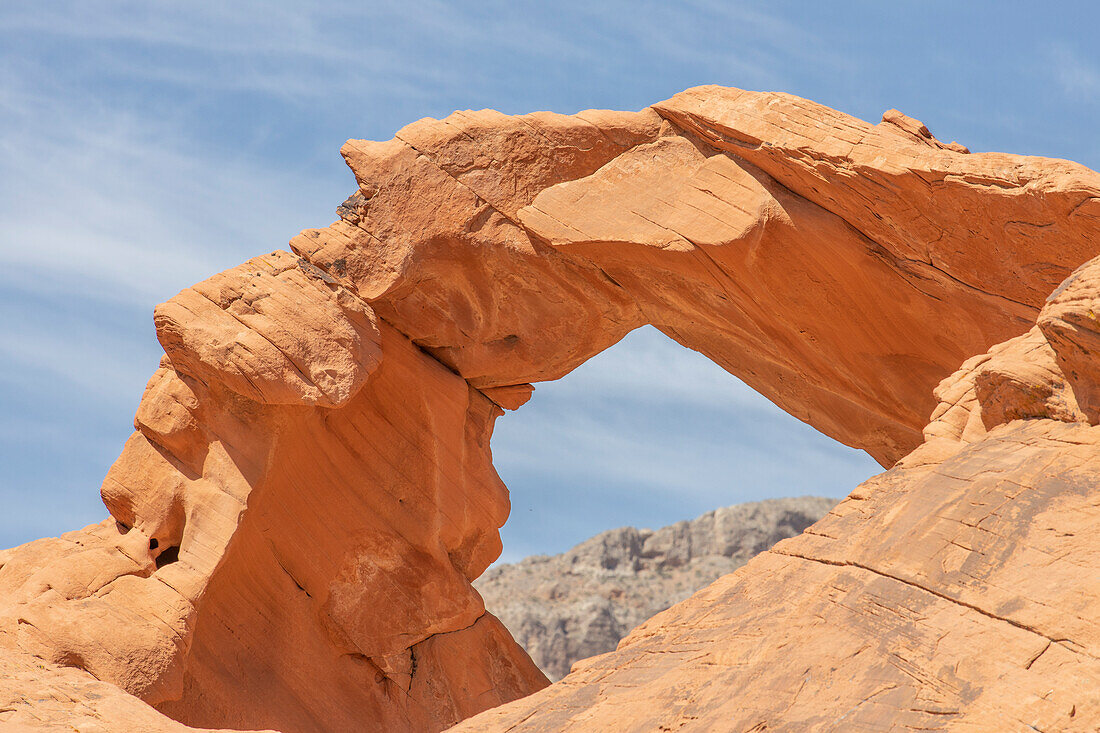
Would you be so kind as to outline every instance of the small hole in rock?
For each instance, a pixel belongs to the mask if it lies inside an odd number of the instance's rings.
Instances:
[[[79,653],[71,651],[67,651],[54,661],[61,667],[71,667],[81,669],[86,669],[86,663],[82,656]]]
[[[158,540],[155,538],[151,538],[149,541],[149,549],[154,550],[158,548],[159,544]]]
[[[179,559],[179,546],[170,546],[163,551],[156,559],[155,564],[158,569],[175,562]]]

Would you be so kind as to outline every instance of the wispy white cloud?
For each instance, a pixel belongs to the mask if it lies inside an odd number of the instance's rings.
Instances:
[[[141,388],[158,365],[160,354],[149,317],[145,329],[117,330],[119,318],[110,319],[109,323],[96,322],[103,318],[102,309],[95,309],[100,318],[84,318],[78,313],[69,314],[31,311],[45,308],[44,300],[29,295],[23,299],[0,298],[0,317],[5,323],[4,336],[0,341],[0,381],[5,388],[25,392],[46,389],[51,384],[82,392],[101,407],[109,403],[136,407]],[[79,307],[87,305],[78,298],[69,301]]]
[[[329,217],[292,223],[287,212],[302,210],[301,201],[332,190],[331,184],[294,177],[256,161],[226,159],[195,145],[169,121],[109,108],[86,95],[33,95],[10,86],[3,89],[0,104],[13,112],[0,122],[0,267],[27,271],[26,287],[52,290],[60,287],[80,289],[88,296],[125,301],[148,308],[191,283],[251,255],[282,246],[301,227],[326,223]],[[319,212],[332,206],[316,202]]]
[[[1065,94],[1076,97],[1094,97],[1100,93],[1100,68],[1095,59],[1089,60],[1075,48],[1065,44],[1055,44],[1048,47],[1049,68],[1058,85]]]
[[[95,52],[95,74],[211,92],[247,92],[298,103],[341,95],[396,95],[422,98],[440,87],[476,81],[462,65],[433,62],[424,53],[426,43],[435,45],[441,54],[452,48],[478,49],[487,45],[526,51],[579,52],[577,47],[562,48],[564,38],[551,39],[546,29],[527,28],[511,13],[470,12],[452,4],[423,0],[407,3],[274,3],[252,0],[230,3],[201,0],[185,3],[107,0],[99,2],[58,2],[45,7],[7,7],[0,10],[0,34],[28,34],[85,43]],[[66,70],[74,79],[83,77],[85,69]]]
[[[631,85],[645,80],[631,77],[674,65],[691,67],[707,75],[697,82],[779,87],[788,84],[792,58],[817,71],[850,69],[851,61],[816,33],[751,4],[694,0],[686,5],[644,0],[618,7],[582,2],[547,4],[492,1],[475,5],[426,0],[399,2],[270,3],[252,0],[230,3],[201,0],[186,3],[128,0],[66,1],[40,5],[10,4],[0,8],[0,35],[60,39],[92,49],[96,74],[195,89],[257,93],[289,101],[304,101],[340,95],[388,94],[421,97],[487,88],[505,82],[500,76],[520,73],[524,85],[536,87],[562,71],[620,75]],[[73,79],[85,78],[89,70],[78,65],[63,72]]]
[[[717,83],[754,88],[782,89],[791,83],[792,62],[796,61],[810,65],[817,70],[843,71],[851,67],[851,60],[826,39],[755,3],[714,0],[689,0],[683,3],[641,2],[621,17],[621,23],[630,45],[666,60],[708,70],[710,76],[699,83]]]

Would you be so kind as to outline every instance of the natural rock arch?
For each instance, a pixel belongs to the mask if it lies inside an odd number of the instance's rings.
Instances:
[[[435,730],[539,688],[545,681],[468,584],[496,557],[509,499],[491,464],[489,438],[495,416],[523,405],[532,382],[557,378],[645,322],[706,355],[797,417],[889,466],[921,444],[936,385],[967,358],[1030,329],[1046,296],[1073,268],[1100,252],[1100,175],[1070,162],[999,154],[976,154],[938,141],[920,124],[893,111],[875,126],[795,97],[702,86],[637,113],[589,111],[573,115],[462,112],[410,124],[388,142],[349,141],[342,151],[359,184],[333,225],[296,236],[290,249],[258,257],[182,292],[155,310],[156,333],[167,353],[138,407],[134,433],[102,486],[111,520],[59,539],[38,541],[0,555],[0,641],[13,677],[64,689],[90,683],[80,670],[118,686],[187,725],[302,730],[353,729],[365,721],[388,730]],[[89,702],[90,716],[110,721],[134,701],[108,695],[110,704]],[[949,420],[943,434],[957,444],[965,429]],[[26,667],[30,654],[50,664],[37,672]]]

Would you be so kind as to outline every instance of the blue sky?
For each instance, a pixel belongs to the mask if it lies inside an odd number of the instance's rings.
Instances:
[[[940,137],[972,148],[1066,157],[1100,168],[1100,56],[1095,39],[1100,13],[1093,3],[787,2],[406,2],[102,1],[10,1],[0,5],[0,462],[0,547],[75,528],[103,517],[97,486],[131,428],[133,410],[160,354],[151,323],[152,306],[193,282],[284,243],[301,228],[326,225],[354,183],[337,152],[346,137],[387,139],[406,122],[460,108],[572,112],[591,107],[637,109],[699,83],[793,92],[874,122],[891,106],[922,120]],[[769,496],[814,493],[840,496],[876,469],[873,462],[789,418],[708,362],[646,328],[557,383],[540,385],[530,405],[501,419],[493,447],[499,471],[513,492],[513,518],[504,531],[507,558],[560,550],[598,531],[623,524],[661,525],[726,504]]]

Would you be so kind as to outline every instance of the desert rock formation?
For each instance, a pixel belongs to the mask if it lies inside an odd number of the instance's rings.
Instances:
[[[807,496],[759,501],[720,508],[693,519],[654,530],[625,527],[603,532],[559,555],[528,557],[517,563],[493,566],[473,584],[487,606],[552,682],[564,677],[576,661],[614,650],[617,643],[641,622],[683,600],[720,577],[736,570],[751,558],[783,539],[795,536],[821,518],[838,502],[834,499]]]
[[[1100,713],[1100,562],[1095,541],[1100,527],[1100,414],[1091,400],[1100,375],[1100,360],[1081,357],[1094,351],[1100,332],[1100,257],[1076,272],[1051,296],[1034,329],[967,362],[936,389],[941,401],[922,446],[885,473],[868,480],[805,534],[782,542],[696,595],[641,625],[611,653],[578,664],[572,674],[547,690],[467,721],[457,731],[664,730],[819,730],[1096,731]]]
[[[645,322],[704,354],[799,418],[888,465],[919,448],[906,462],[857,491],[811,535],[789,542],[634,632],[619,652],[493,718],[546,727],[550,716],[587,726],[628,709],[700,721],[735,698],[770,721],[803,721],[858,693],[851,719],[907,710],[918,720],[972,721],[982,712],[1045,719],[1091,709],[1082,685],[1096,689],[1091,642],[1096,562],[1089,531],[1094,389],[1088,271],[1061,290],[1039,319],[1044,299],[1073,269],[1100,252],[1100,175],[1072,162],[965,150],[936,140],[921,124],[892,111],[876,126],[789,95],[701,86],[642,111],[506,116],[485,110],[412,123],[387,142],[349,141],[342,151],[359,184],[333,224],[194,286],[157,308],[154,321],[165,356],[146,388],[131,436],[100,489],[111,518],[88,528],[0,553],[0,658],[18,673],[0,679],[4,724],[79,723],[126,731],[135,705],[170,731],[184,725],[220,728],[437,730],[548,684],[470,585],[498,555],[509,498],[491,464],[489,437],[500,410],[522,406],[534,381],[558,378]],[[1006,684],[1057,689],[1057,694],[1001,705]],[[941,387],[941,408],[931,390],[968,358],[990,352]],[[851,654],[840,677],[824,673],[840,648]],[[120,691],[78,705],[88,687]],[[791,679],[791,648],[807,674]],[[715,685],[686,696],[699,674]]]

